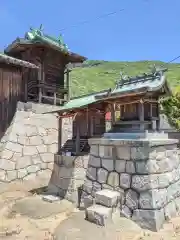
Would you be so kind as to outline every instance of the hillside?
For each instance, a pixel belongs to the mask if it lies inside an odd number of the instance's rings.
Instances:
[[[157,67],[159,66],[168,67],[167,77],[171,87],[173,88],[178,85],[180,85],[180,64],[170,63],[172,64],[165,65],[165,63],[156,61],[150,61],[128,62],[118,62],[96,61],[91,60],[86,62],[80,67],[73,68],[70,76],[71,80],[71,93],[72,97],[73,97],[109,88],[110,87],[114,87],[117,80],[120,79],[120,72],[122,72],[126,75],[133,76],[149,71],[150,71],[150,67],[155,63]]]

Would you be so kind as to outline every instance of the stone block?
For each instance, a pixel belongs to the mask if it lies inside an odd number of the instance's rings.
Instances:
[[[26,156],[31,156],[39,154],[38,153],[36,146],[24,146],[23,151],[23,155]]]
[[[21,153],[22,153],[23,146],[17,143],[7,142],[5,148],[14,152]]]
[[[2,170],[0,172],[0,182],[4,182],[6,179],[6,171]]]
[[[165,219],[169,221],[169,220],[177,215],[176,210],[176,206],[174,201],[172,201],[166,205],[164,209],[164,211]]]
[[[32,136],[36,136],[38,134],[37,127],[32,125],[33,126],[27,125],[26,124],[25,129],[26,134],[28,137]]]
[[[106,146],[100,145],[99,148],[99,156],[102,158],[111,158],[109,159],[113,158],[113,147],[111,146]]]
[[[122,205],[120,212],[120,216],[123,217],[127,218],[131,218],[132,214],[132,210],[125,205]]]
[[[91,155],[95,156],[99,156],[99,146],[97,145],[91,145],[90,152]]]
[[[36,165],[37,164],[41,164],[42,162],[42,161],[39,155],[35,155],[31,157],[32,163],[32,164]]]
[[[46,153],[47,151],[47,146],[43,144],[41,145],[36,146],[38,153]]]
[[[115,170],[119,173],[121,173],[125,172],[126,162],[125,160],[116,160],[115,163]]]
[[[148,147],[131,147],[130,153],[131,155],[131,159],[136,161],[141,160],[148,160],[149,158],[149,154],[150,148]]]
[[[55,133],[50,135],[44,136],[43,135],[43,140],[44,144],[48,145],[58,143],[58,138],[57,133]]]
[[[102,157],[101,163],[103,168],[104,168],[109,171],[113,171],[114,169],[114,163],[113,159],[103,159]],[[99,166],[100,168],[100,165]]]
[[[15,152],[5,149],[1,152],[1,158],[4,159],[8,159],[8,160],[12,158],[14,153]]]
[[[130,160],[130,155],[131,151],[130,153],[130,147],[128,146],[120,146],[122,147],[118,147],[116,148],[117,154],[117,158],[121,160]]]
[[[137,193],[131,189],[130,189],[126,191],[125,196],[125,204],[128,208],[133,210],[138,208],[138,198],[139,198]]]
[[[31,165],[32,164],[31,159],[31,157],[29,156],[25,156],[17,158],[16,165],[16,169],[20,169],[25,168]]]
[[[38,136],[33,136],[29,137],[29,145],[35,146],[40,145],[43,143],[42,140],[41,136],[40,136],[36,135]]]
[[[92,186],[93,188],[92,183],[92,181],[88,179],[86,179],[83,185],[83,190],[88,193],[90,194],[92,191]]]
[[[7,171],[6,174],[6,181],[9,182],[10,182],[17,179],[17,171],[15,170],[11,170],[13,171]]]
[[[97,176],[97,173],[96,168],[93,167],[89,167],[86,174],[87,177],[92,180],[96,180]]]
[[[25,136],[18,136],[18,143],[24,145],[29,145],[29,137]]]
[[[99,168],[97,172],[97,181],[100,183],[106,183],[108,174],[108,171],[102,168]],[[95,178],[94,180],[96,180]]]
[[[104,190],[98,191],[96,192],[95,197],[95,202],[96,204],[100,204],[107,207],[116,207],[118,203],[118,202],[120,199],[120,193],[118,192],[106,189],[102,189]]]
[[[27,177],[28,173],[26,169],[20,169],[17,171],[17,175],[18,179],[23,179],[26,175]]]
[[[1,159],[0,162],[0,169],[7,170],[14,170],[15,168],[15,162],[14,162],[10,160],[5,159]]]
[[[110,172],[108,177],[107,184],[113,187],[118,187],[119,185],[119,174],[116,172]]]
[[[180,197],[180,180],[170,185],[167,189],[167,201],[169,202],[173,200],[178,197]]]
[[[130,188],[131,184],[131,175],[126,173],[121,173],[120,176],[120,187],[125,189]]]
[[[89,165],[93,167],[98,167],[98,169],[101,165],[101,159],[99,157],[95,157],[91,155],[90,156],[89,161]]]
[[[132,178],[132,188],[136,189],[139,192],[152,189],[164,188],[168,187],[170,183],[169,182],[169,174],[167,173],[163,173],[165,174],[159,174],[141,175],[133,175]]]
[[[83,192],[81,197],[81,201],[83,204],[85,209],[93,205],[93,199],[92,195],[88,194],[84,192]]]
[[[147,210],[137,209],[133,211],[132,220],[136,222],[140,227],[151,230],[152,231],[156,231],[160,230],[165,220],[164,213],[163,209],[159,210]]]
[[[92,183],[93,188],[92,189],[92,196],[94,197],[97,191],[100,191],[102,189],[102,185],[99,183],[95,181],[95,182]]]
[[[126,161],[125,172],[128,173],[133,174],[137,171],[135,171],[135,167],[134,162],[130,161]]]
[[[178,196],[178,198],[174,200],[174,201],[176,208],[176,212],[177,216],[180,216],[180,199]]]
[[[86,170],[82,168],[74,168],[73,171],[73,178],[76,179],[83,180],[83,182],[86,174]]]
[[[48,145],[47,146],[47,150],[48,152],[56,154],[58,151],[58,144],[56,143]]]
[[[153,189],[140,193],[139,203],[140,207],[140,208],[145,209],[160,209],[164,207],[167,203],[167,190],[165,189]]]
[[[27,169],[28,173],[35,173],[40,170],[40,166],[38,165],[30,165],[32,166],[28,166]]]
[[[101,226],[105,226],[110,222],[112,221],[112,210],[113,209],[109,208],[99,205],[95,205],[97,204],[93,205],[87,208],[85,212],[86,220],[87,220]]]
[[[50,153],[44,153],[40,154],[40,156],[43,162],[50,163],[48,162],[53,162],[54,160],[54,154]]]

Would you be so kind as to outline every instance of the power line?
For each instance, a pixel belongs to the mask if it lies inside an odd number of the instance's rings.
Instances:
[[[168,64],[175,61],[176,60],[180,58],[180,55],[174,58],[165,64]]]
[[[93,21],[101,19],[109,16],[114,15],[120,12],[124,11],[124,9],[119,9],[119,10],[105,14],[98,16],[93,19],[82,21],[76,24],[77,25],[72,25],[68,27],[62,29],[59,31],[64,31],[70,28],[77,27],[77,26],[89,23]]]

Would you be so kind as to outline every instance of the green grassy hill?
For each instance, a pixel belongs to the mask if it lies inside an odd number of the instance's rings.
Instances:
[[[71,81],[71,93],[72,97],[78,96],[84,94],[91,93],[95,91],[99,91],[110,87],[114,88],[116,80],[120,79],[120,72],[122,72],[126,75],[135,76],[151,70],[150,69],[154,63],[157,67],[159,66],[168,67],[167,77],[171,87],[173,88],[178,85],[180,85],[180,64],[170,63],[172,64],[165,65],[165,63],[156,61],[150,61],[128,62],[117,62],[97,61],[93,61],[88,61],[83,64],[82,67],[77,67],[73,69],[70,75]]]

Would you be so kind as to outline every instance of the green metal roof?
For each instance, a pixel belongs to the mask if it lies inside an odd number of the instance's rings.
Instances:
[[[13,57],[11,57],[3,53],[0,53],[0,62],[3,63],[14,65],[25,67],[30,68],[37,68],[39,67],[34,64],[30,63],[26,61],[21,60]]]
[[[73,110],[82,108],[86,107],[91,104],[94,103],[98,102],[99,100],[99,99],[95,97],[100,96],[106,94],[111,90],[109,89],[107,90],[103,90],[103,91],[90,94],[81,96],[76,98],[72,99],[63,106],[58,109],[54,111],[51,111],[51,113],[54,112],[67,112]]]
[[[70,51],[67,45],[65,44],[61,35],[57,38],[51,36],[44,33],[42,29],[42,27],[41,25],[39,29],[32,28],[27,32],[26,33],[24,38],[18,38],[9,45],[4,51],[5,53],[9,53],[10,52],[18,49],[17,46],[21,45],[44,44],[58,51],[62,52],[71,58],[72,61],[69,62],[78,62],[82,62],[86,60],[87,58],[84,57]]]
[[[31,28],[30,31],[27,32],[25,36],[25,39],[29,40],[33,42],[43,42],[50,45],[54,45],[60,49],[62,51],[67,52],[69,51],[68,47],[64,42],[61,35],[60,35],[58,39],[55,38],[43,33],[42,26],[38,29],[35,29]]]

